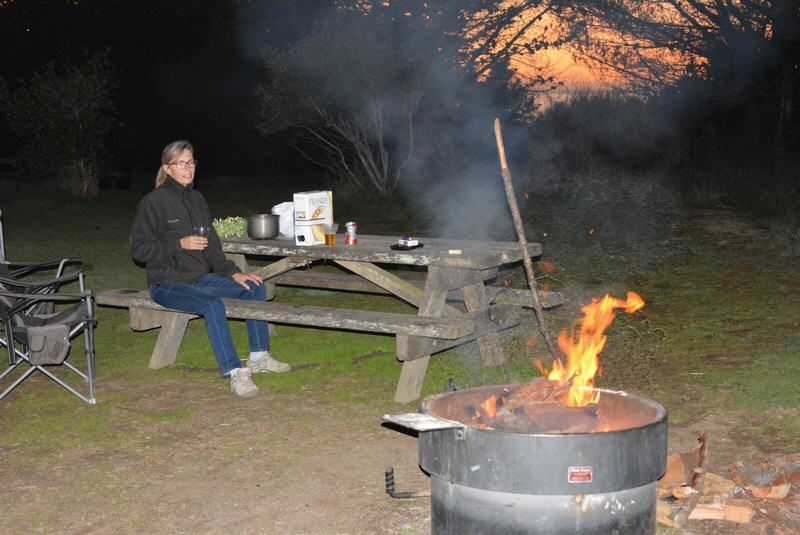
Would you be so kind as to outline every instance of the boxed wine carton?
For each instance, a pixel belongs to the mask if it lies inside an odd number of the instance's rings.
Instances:
[[[332,192],[328,190],[312,191],[293,193],[294,213],[294,225],[295,241],[297,245],[313,245],[324,244],[325,240],[324,233],[324,224],[333,224],[333,209]]]

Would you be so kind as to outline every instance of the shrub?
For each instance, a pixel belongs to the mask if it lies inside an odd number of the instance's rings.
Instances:
[[[23,80],[11,94],[6,104],[6,112],[11,131],[23,140],[23,147],[18,160],[29,176],[46,176],[53,173],[64,190],[73,195],[84,197],[97,196],[99,180],[99,163],[104,152],[103,141],[115,124],[115,108],[113,94],[117,84],[117,69],[110,59],[108,50],[88,56],[82,65],[74,65],[68,61],[60,63],[50,62],[34,73],[29,80]]]
[[[795,258],[800,257],[800,220],[794,213],[774,220],[770,222],[768,240],[769,245],[774,249],[779,251],[781,256],[789,258]]]

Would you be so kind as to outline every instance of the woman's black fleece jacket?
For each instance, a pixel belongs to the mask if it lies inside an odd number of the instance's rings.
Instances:
[[[226,258],[222,250],[220,240],[213,227],[208,205],[202,194],[194,189],[192,184],[183,187],[169,175],[165,182],[144,197],[138,206],[130,237],[131,254],[136,261],[146,264],[147,284],[194,283],[205,274],[211,272],[224,276],[230,276],[239,271],[235,264]],[[183,250],[179,239],[193,234],[193,227],[202,225],[211,227],[207,248],[203,251]]]

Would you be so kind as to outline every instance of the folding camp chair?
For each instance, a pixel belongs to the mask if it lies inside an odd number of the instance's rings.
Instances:
[[[1,382],[24,363],[29,367],[11,383],[0,395],[0,401],[37,370],[71,393],[89,404],[96,404],[93,386],[95,371],[93,329],[96,323],[93,313],[92,291],[84,288],[83,272],[78,272],[51,280],[30,283],[19,280],[0,277],[0,285],[14,290],[0,289],[0,347],[6,347],[8,355],[8,366],[0,375]],[[85,372],[68,362],[72,340],[82,333],[84,337],[86,362]],[[87,382],[88,392],[86,396],[47,368],[54,366],[63,366]],[[59,293],[60,287],[76,282],[79,286],[79,294]],[[53,312],[48,305],[55,306]],[[65,308],[59,305],[70,305]]]
[[[82,271],[77,271],[65,276],[65,267],[82,264],[80,260],[68,258],[50,262],[14,262],[6,259],[3,238],[2,221],[0,217],[0,348],[6,347],[8,355],[8,366],[0,375],[0,383],[21,365],[28,364],[28,368],[0,393],[1,400],[37,370],[76,396],[90,404],[96,403],[93,388],[95,369],[94,362],[93,329],[96,322],[93,316],[92,292],[85,289]],[[68,370],[77,374],[88,383],[88,395],[84,395],[44,366],[62,365]],[[67,361],[72,339],[84,333],[86,360],[86,372],[82,371]],[[60,288],[78,282],[79,294],[60,294]]]

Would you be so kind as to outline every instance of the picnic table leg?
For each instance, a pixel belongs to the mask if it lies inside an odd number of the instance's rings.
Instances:
[[[164,311],[131,306],[129,309],[129,325],[131,330],[136,331],[144,331],[156,328],[161,327],[164,322]]]
[[[188,322],[194,315],[174,312],[164,312],[164,320],[156,344],[150,359],[149,368],[153,369],[157,369],[174,364],[176,359],[177,353],[186,330]]]
[[[420,358],[403,362],[402,368],[395,395],[394,401],[401,403],[407,403],[419,399],[426,371],[430,358],[430,354]],[[447,291],[440,289],[439,280],[439,267],[431,266],[428,271],[428,276],[418,312],[418,316],[433,317],[440,317],[444,314]]]
[[[395,296],[419,308],[422,304],[423,296],[423,290],[403,279],[371,263],[340,260],[336,260],[336,263],[378,286],[386,290]],[[461,314],[461,311],[449,305],[444,305],[442,314],[450,316],[457,316]]]
[[[308,265],[310,262],[307,258],[291,257],[286,257],[279,260],[257,270],[251,272],[260,276],[264,279],[267,289],[267,300],[271,300],[275,298],[275,292],[276,284],[268,282],[271,278],[299,267]],[[276,336],[275,326],[269,322],[268,332],[270,337]]]
[[[226,258],[234,262],[241,272],[246,273],[251,271],[244,254],[229,253],[225,253]],[[266,286],[266,299],[269,301],[274,299],[276,294],[276,285],[273,283],[265,282]]]
[[[275,298],[276,289],[276,285],[268,280],[295,268],[308,265],[310,262],[308,259],[296,257],[286,257],[268,265],[253,271],[251,273],[262,277],[267,285],[267,300],[271,300]]]
[[[482,358],[483,365],[488,366],[497,366],[505,363],[505,355],[501,346],[498,332],[491,332],[476,339],[479,346]],[[473,312],[487,311],[489,307],[485,286],[483,282],[479,282],[462,287],[461,289],[467,310]]]
[[[335,260],[336,263],[359,276],[385,289],[394,295],[418,307],[420,306],[423,291],[416,286],[370,263],[353,261],[339,260]]]
[[[242,272],[246,272],[248,269],[248,264],[246,258],[244,254],[229,253],[225,253],[226,258],[232,261]]]
[[[403,364],[394,399],[395,402],[401,403],[405,404],[419,399],[427,367],[431,355],[410,361],[405,361]]]
[[[235,263],[242,273],[250,273],[250,268],[247,262],[245,255],[233,253],[225,253],[226,257]],[[266,287],[266,300],[269,301],[274,300],[276,295],[276,284],[266,281],[264,283]],[[268,329],[268,333],[270,337],[274,337],[277,333],[274,325],[270,322]]]

